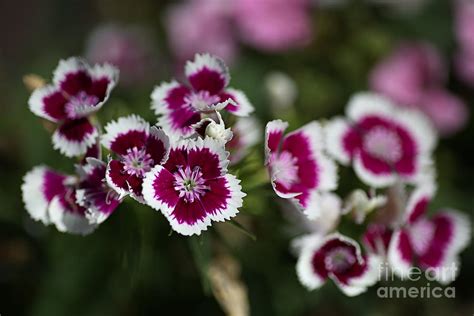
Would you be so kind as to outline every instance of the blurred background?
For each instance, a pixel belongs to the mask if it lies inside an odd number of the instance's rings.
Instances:
[[[309,292],[299,284],[295,271],[296,259],[288,247],[292,238],[305,232],[281,213],[282,203],[269,191],[250,187],[263,178],[265,172],[243,169],[240,176],[249,195],[237,220],[257,237],[256,242],[230,224],[219,224],[201,237],[186,238],[172,233],[165,218],[149,208],[127,200],[93,235],[81,237],[64,234],[31,220],[23,206],[20,188],[24,174],[34,166],[43,163],[65,172],[73,172],[72,162],[51,148],[51,137],[38,118],[29,111],[27,104],[30,92],[23,83],[24,75],[34,73],[49,81],[60,58],[83,56],[92,62],[111,61],[121,69],[120,83],[99,115],[102,123],[129,113],[137,113],[152,122],[156,120],[150,108],[150,94],[154,85],[181,75],[183,63],[197,52],[210,52],[221,56],[230,66],[233,86],[245,91],[256,108],[256,115],[262,124],[273,118],[287,119],[292,130],[311,120],[328,118],[342,113],[350,95],[360,90],[376,90],[401,103],[415,104],[432,119],[441,136],[436,155],[439,189],[431,210],[448,206],[473,215],[474,195],[474,125],[468,117],[474,103],[474,9],[471,1],[419,0],[408,1],[292,0],[192,0],[173,1],[154,0],[19,0],[0,2],[0,112],[0,315],[141,315],[163,314],[186,315],[224,315],[225,311],[208,288],[214,279],[202,276],[208,265],[231,267],[229,286],[241,294],[246,292],[251,315],[399,315],[415,311],[421,315],[471,315],[474,311],[474,249],[472,245],[463,252],[461,273],[455,282],[456,298],[381,299],[376,294],[379,283],[357,298],[346,298],[330,281],[321,290]],[[341,169],[341,194],[360,184],[349,170]],[[263,148],[259,144],[251,155],[257,165],[262,163]],[[241,307],[245,301],[236,294],[223,305]]]

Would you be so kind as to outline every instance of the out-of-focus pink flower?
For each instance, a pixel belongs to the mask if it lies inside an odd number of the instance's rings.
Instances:
[[[474,1],[470,0],[457,0],[455,4],[455,30],[457,38],[459,42],[463,49],[471,52],[471,56],[474,56]]]
[[[379,63],[373,70],[370,76],[370,85],[372,89],[389,97],[398,103],[405,105],[416,105],[419,101],[425,89],[436,85],[444,79],[446,71],[441,56],[435,48],[428,44],[422,43],[407,43],[401,45]]]
[[[225,0],[190,0],[174,6],[167,13],[166,25],[170,47],[176,57],[180,63],[192,58],[197,53],[210,53],[220,57],[227,63],[232,63],[236,56],[237,46],[233,33],[231,19],[231,9],[230,2]]]
[[[107,62],[113,64],[118,67],[121,73],[121,84],[129,85],[135,83],[142,83],[152,79],[151,75],[157,67],[157,54],[153,46],[153,42],[150,35],[146,30],[139,27],[133,27],[121,26],[113,24],[108,24],[97,27],[91,34],[87,42],[85,55],[88,60],[95,63],[102,63]]]
[[[469,116],[469,112],[465,104],[461,99],[445,90],[439,89],[434,89],[425,92],[420,103],[420,108],[431,120],[437,130],[443,135],[448,135],[454,133],[466,124]]]
[[[460,79],[474,88],[474,2],[466,0],[457,0],[455,3],[455,31],[460,47],[460,51],[456,54],[454,62],[456,72]]]
[[[309,14],[310,4],[308,0],[295,0],[291,1],[285,0],[239,0],[235,2],[235,16],[237,25],[242,39],[250,45],[262,50],[271,51],[279,51],[305,45],[310,41],[312,34],[311,18]]]
[[[454,64],[456,72],[460,79],[474,88],[474,52],[470,53],[466,51],[462,51],[457,53],[455,57]]]
[[[463,102],[443,88],[447,70],[439,52],[432,46],[426,43],[405,43],[397,48],[377,65],[371,72],[369,82],[371,89],[384,95],[395,101],[398,105],[417,108],[423,112],[430,118],[440,134],[444,136],[455,133],[463,127],[467,120],[468,110]],[[466,62],[462,59],[460,67],[464,67]],[[470,66],[474,69],[474,59]],[[468,71],[465,75],[469,77]],[[470,76],[474,78],[474,73]]]

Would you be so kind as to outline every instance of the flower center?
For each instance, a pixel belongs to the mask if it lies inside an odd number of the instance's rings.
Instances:
[[[326,270],[333,272],[340,273],[345,271],[348,269],[356,262],[356,258],[352,251],[346,247],[338,247],[331,250],[326,256],[324,262]]]
[[[88,95],[86,92],[82,91],[76,95],[71,97],[65,106],[66,115],[71,119],[75,119],[87,116],[94,108],[99,101],[99,97],[92,95]]]
[[[124,170],[130,175],[138,176],[139,177],[143,177],[147,172],[151,170],[154,163],[153,158],[152,160],[151,155],[146,152],[145,148],[138,149],[137,147],[133,147],[128,149],[126,154],[123,157]]]
[[[185,202],[193,203],[197,199],[204,195],[209,188],[210,187],[205,184],[206,182],[201,171],[199,167],[195,167],[191,170],[192,169],[188,166],[184,168],[179,166],[177,173],[176,171],[174,174],[175,179],[174,184],[174,189],[179,193],[179,197],[184,199]]]
[[[279,155],[275,155],[271,164],[272,172],[278,182],[288,188],[298,180],[298,166],[296,165],[297,159],[291,155],[292,154],[286,151],[282,151]]]
[[[375,127],[367,132],[363,140],[363,145],[366,151],[371,155],[387,163],[395,163],[401,159],[403,153],[401,141],[399,137],[396,132],[384,127]]]
[[[193,92],[187,95],[184,99],[185,102],[196,110],[198,111],[205,112],[212,111],[212,108],[210,106],[214,104],[219,102],[220,98],[216,95],[212,95],[207,91],[199,91],[197,92]]]

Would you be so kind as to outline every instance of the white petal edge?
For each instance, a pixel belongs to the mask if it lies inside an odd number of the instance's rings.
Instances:
[[[265,130],[265,164],[268,165],[271,154],[271,151],[268,145],[269,138],[269,134],[277,132],[281,132],[282,135],[281,140],[283,140],[285,135],[284,134],[285,131],[288,127],[288,123],[278,119],[279,120],[274,120],[267,123]]]
[[[49,216],[47,211],[48,209],[49,203],[43,193],[42,188],[44,184],[44,178],[46,171],[47,173],[48,168],[44,166],[36,166],[24,176],[23,181],[21,188],[22,192],[22,196],[25,207],[30,216],[36,221],[40,221],[46,225],[50,223]]]
[[[360,276],[356,278],[351,278],[347,285],[342,283],[338,281],[336,277],[331,277],[344,294],[350,297],[356,296],[366,292],[367,288],[375,284],[379,279],[381,274],[382,260],[378,256],[370,255],[366,258],[367,270]]]
[[[124,117],[120,117],[118,120],[109,122],[105,127],[105,132],[101,138],[101,142],[103,146],[110,150],[112,143],[116,140],[118,136],[125,134],[131,131],[138,131],[146,133],[148,135],[150,127],[149,123],[139,116],[134,114]]]
[[[350,130],[350,125],[344,118],[340,117],[336,117],[330,121],[324,126],[324,130],[326,139],[327,150],[329,154],[333,157],[339,162],[344,165],[348,165],[350,163],[351,157],[344,148],[343,139],[344,135]]]
[[[51,85],[45,85],[45,86],[35,89],[31,95],[28,101],[29,108],[31,112],[40,117],[48,120],[54,122],[59,122],[56,118],[51,117],[49,114],[44,111],[44,103],[43,99],[48,96],[56,92],[57,88]]]
[[[60,60],[59,64],[53,73],[53,82],[56,86],[60,86],[61,83],[65,78],[67,74],[79,71],[84,71],[88,74],[90,74],[90,66],[86,63],[84,59],[77,57],[68,57],[70,58]]]
[[[177,129],[173,127],[173,123],[170,116],[170,110],[166,101],[166,99],[170,91],[182,85],[176,81],[169,82],[165,82],[155,87],[151,95],[152,103],[151,108],[158,117],[157,123],[168,135],[172,140],[178,140],[182,137],[187,137],[191,136],[195,131],[190,127],[189,131],[183,133],[182,129]]]
[[[313,158],[319,167],[319,178],[318,189],[326,191],[333,190],[337,188],[338,179],[337,166],[333,160],[326,155],[326,146],[322,127],[318,122],[314,121],[305,125],[299,129],[287,135],[287,137],[294,133],[302,132],[310,141],[311,151],[313,154]]]
[[[187,61],[185,68],[185,74],[187,78],[191,77],[194,74],[206,67],[211,70],[218,72],[223,78],[225,83],[224,86],[228,85],[230,81],[230,76],[229,71],[224,61],[217,57],[207,53],[203,54],[196,54],[193,61]]]
[[[393,103],[387,98],[381,95],[375,93],[369,92],[359,92],[354,95],[350,98],[349,102],[346,108],[346,115],[351,121],[356,122],[368,115],[379,115],[390,118],[394,116],[395,110]]]
[[[375,188],[381,188],[389,186],[393,184],[397,181],[398,177],[394,172],[390,172],[385,174],[379,175],[373,173],[364,166],[360,157],[360,153],[357,153],[354,158],[353,165],[354,170],[359,179],[363,181],[366,184]]]
[[[215,214],[210,214],[209,217],[214,221],[223,222],[230,219],[238,214],[240,208],[243,204],[243,199],[246,195],[242,190],[242,188],[240,184],[240,180],[233,175],[227,174],[225,177],[227,184],[227,188],[230,190],[231,194],[230,198],[227,201],[227,206],[225,209],[216,211]]]
[[[224,92],[228,93],[233,96],[234,99],[237,104],[237,109],[236,111],[232,111],[231,113],[237,116],[243,117],[247,117],[248,116],[253,112],[254,112],[254,108],[253,106],[246,95],[243,91],[231,88],[229,88]]]
[[[320,235],[312,236],[311,235],[302,240],[303,244],[300,247],[300,254],[296,266],[296,270],[299,281],[304,286],[309,290],[313,290],[319,288],[324,284],[326,280],[320,277],[314,270],[312,263],[312,259],[315,253],[322,245],[326,239],[321,237]]]
[[[94,126],[93,132],[85,135],[85,138],[81,141],[72,141],[67,139],[60,133],[58,129],[54,132],[52,138],[53,148],[60,151],[60,153],[68,157],[73,157],[80,156],[86,153],[88,148],[95,144],[97,139],[99,135],[97,128]]]
[[[392,235],[389,245],[387,253],[387,259],[393,272],[399,276],[400,278],[405,279],[409,276],[412,267],[412,263],[404,260],[398,248],[399,243],[400,239],[401,231],[397,229]]]
[[[153,138],[162,142],[164,147],[165,153],[160,163],[161,164],[165,163],[168,159],[170,150],[170,140],[168,136],[163,129],[159,128],[156,126],[152,126],[149,133],[149,137],[153,137]]]

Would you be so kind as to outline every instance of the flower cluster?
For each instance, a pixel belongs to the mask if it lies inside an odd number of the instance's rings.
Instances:
[[[410,268],[416,265],[423,269],[432,269],[437,280],[443,284],[453,280],[455,275],[446,276],[442,269],[458,261],[458,255],[468,244],[470,236],[469,219],[457,211],[442,211],[430,218],[426,216],[428,202],[434,197],[435,178],[433,151],[437,141],[435,131],[427,117],[414,109],[400,108],[384,97],[373,93],[358,93],[348,103],[345,117],[338,117],[320,123],[312,122],[284,136],[288,123],[278,120],[269,122],[266,127],[265,152],[267,169],[275,193],[295,206],[292,217],[306,234],[298,237],[291,244],[299,257],[296,269],[301,283],[310,290],[321,287],[327,279],[332,279],[347,296],[359,295],[380,279],[382,268],[388,265],[393,272],[403,278],[410,273]],[[369,187],[369,193],[360,188],[354,189],[344,200],[337,195],[337,169],[334,160],[345,166],[351,166],[362,183]],[[366,231],[360,238],[366,248],[364,253],[357,241],[341,234],[338,229],[344,215],[357,225],[366,225]],[[409,190],[411,196],[406,203],[405,196]]]
[[[22,188],[26,209],[32,218],[45,224],[54,224],[59,231],[85,235],[91,233],[112,214],[126,197],[160,211],[169,222],[173,230],[184,235],[199,235],[214,222],[226,221],[237,215],[245,197],[239,179],[229,172],[229,166],[245,165],[252,146],[258,143],[261,135],[257,120],[249,116],[254,109],[244,92],[229,87],[230,75],[223,61],[209,54],[198,55],[185,66],[186,84],[175,81],[159,84],[151,94],[151,108],[158,117],[155,126],[136,114],[121,117],[107,124],[102,132],[95,114],[106,102],[118,79],[118,70],[108,64],[91,66],[81,59],[73,58],[61,61],[54,74],[53,84],[37,88],[30,97],[29,104],[32,112],[58,125],[53,135],[53,146],[66,156],[78,158],[74,174],[68,175],[45,166],[36,167],[26,174]],[[322,121],[311,121],[302,127],[287,133],[288,123],[279,119],[268,122],[264,134],[264,161],[271,189],[291,206],[291,216],[305,233],[293,240],[292,245],[299,258],[296,267],[298,277],[304,286],[312,290],[320,287],[330,278],[348,296],[359,295],[380,279],[380,269],[387,266],[402,278],[406,277],[414,266],[433,271],[437,281],[444,283],[451,282],[456,276],[442,273],[444,266],[457,264],[459,254],[468,244],[471,232],[468,218],[457,211],[445,210],[432,216],[426,215],[429,202],[434,196],[436,186],[433,154],[437,141],[436,131],[430,119],[417,109],[398,106],[386,97],[365,91],[354,95],[349,101],[345,115]],[[344,199],[338,195],[338,163],[344,167],[352,167],[362,187],[354,188]],[[366,229],[360,238],[364,251],[356,239],[343,235],[339,224],[346,218],[356,225],[364,225]],[[410,98],[420,91],[405,91]],[[107,161],[102,159],[104,149],[108,155]]]
[[[27,210],[33,219],[48,224],[54,224],[59,231],[85,235],[90,233],[109,217],[126,196],[162,212],[174,230],[184,235],[198,235],[215,221],[225,221],[236,215],[243,203],[244,195],[239,180],[228,172],[229,159],[235,164],[246,156],[251,146],[258,142],[258,136],[247,133],[246,128],[257,128],[253,119],[248,116],[254,109],[242,91],[227,88],[230,78],[227,68],[221,60],[208,54],[198,55],[185,66],[189,86],[175,82],[162,84],[152,92],[152,108],[159,116],[157,125],[152,125],[134,113],[106,124],[102,134],[96,118],[92,116],[105,104],[118,78],[118,70],[110,65],[96,65],[92,67],[78,57],[62,60],[54,73],[53,85],[47,85],[34,90],[29,102],[32,112],[59,125],[53,135],[53,146],[68,157],[78,157],[74,175],[67,175],[44,166],[36,167],[26,174],[22,188],[23,199]],[[235,115],[232,126],[227,128],[219,111],[226,111],[226,116]],[[102,146],[109,154],[107,161],[102,160]],[[230,159],[228,150],[233,153]]]

